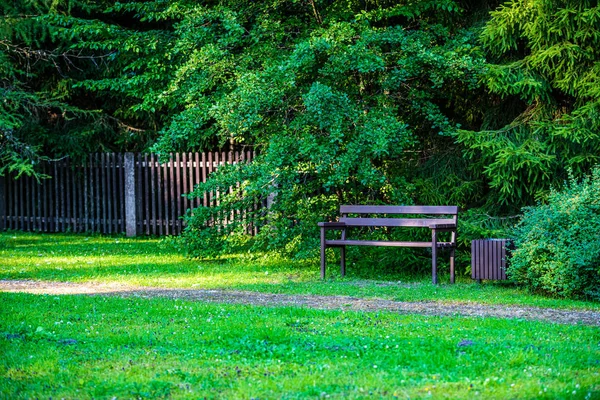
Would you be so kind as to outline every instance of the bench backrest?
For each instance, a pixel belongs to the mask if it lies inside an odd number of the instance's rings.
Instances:
[[[351,205],[341,205],[340,210],[341,216],[340,221],[345,223],[349,226],[385,226],[392,227],[396,226],[413,227],[428,227],[432,224],[452,224],[456,225],[458,212],[459,210],[458,206],[407,206]],[[392,217],[388,218],[380,216],[381,214],[392,215],[411,215],[424,216],[417,218],[398,218]],[[348,214],[378,214],[378,217],[348,217]],[[428,216],[439,216],[450,216],[452,218],[425,218]]]

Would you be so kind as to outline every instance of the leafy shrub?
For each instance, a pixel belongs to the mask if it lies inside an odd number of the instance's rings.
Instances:
[[[562,191],[552,190],[547,203],[525,209],[523,218],[516,228],[516,248],[507,272],[509,277],[533,290],[564,297],[600,299],[600,166],[596,166],[591,176],[587,176],[579,183],[572,175]]]

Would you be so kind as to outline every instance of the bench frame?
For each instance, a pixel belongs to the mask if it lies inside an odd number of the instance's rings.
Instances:
[[[384,206],[362,205],[341,205],[340,210],[341,217],[338,222],[321,222],[317,224],[320,228],[321,250],[321,278],[325,279],[326,265],[326,258],[325,251],[327,247],[339,247],[341,254],[341,275],[345,276],[346,269],[345,250],[347,245],[398,247],[416,247],[432,249],[432,284],[438,284],[437,261],[438,248],[450,248],[450,283],[455,283],[455,258],[457,219],[459,208],[455,206]],[[348,229],[355,227],[414,227],[431,229],[432,238],[431,242],[407,242],[347,239]],[[326,240],[326,230],[341,230],[341,239]],[[416,215],[420,218],[369,217],[368,214],[403,215]],[[437,241],[439,232],[451,232],[450,242]],[[429,216],[442,216],[444,215],[452,218],[425,218]],[[359,214],[359,217],[349,217],[348,214]]]

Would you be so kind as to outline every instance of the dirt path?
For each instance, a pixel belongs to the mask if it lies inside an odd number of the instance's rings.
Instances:
[[[220,303],[278,307],[283,306],[305,307],[319,309],[338,309],[364,311],[376,311],[383,310],[401,313],[440,316],[492,317],[546,321],[565,324],[579,324],[600,326],[600,312],[584,310],[568,310],[518,306],[486,305],[475,303],[456,303],[429,301],[417,302],[405,302],[371,298],[357,298],[345,296],[325,296],[274,294],[243,291],[217,290],[173,289],[133,286],[107,283],[71,283],[65,282],[0,280],[0,291],[58,295],[76,294],[147,298],[158,297]]]

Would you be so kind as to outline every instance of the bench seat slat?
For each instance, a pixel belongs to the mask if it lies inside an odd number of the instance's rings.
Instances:
[[[344,223],[350,227],[358,227],[362,226],[373,227],[429,227],[432,225],[455,225],[455,221],[452,219],[429,219],[419,218],[421,219],[413,218],[357,218],[341,217],[338,222]]]
[[[340,213],[345,214],[351,214],[355,213],[362,214],[414,214],[437,215],[454,215],[458,214],[458,206],[407,206],[363,205],[342,205],[340,208]]]
[[[369,246],[401,247],[415,247],[432,248],[432,242],[411,242],[389,241],[379,241],[357,240],[326,240],[325,243],[328,246],[334,247],[350,245]],[[449,242],[437,242],[438,247],[454,247],[453,243]]]

